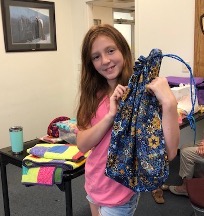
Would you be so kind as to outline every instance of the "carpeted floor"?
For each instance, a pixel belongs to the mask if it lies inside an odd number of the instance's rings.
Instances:
[[[41,186],[26,187],[20,184],[21,178],[21,169],[12,165],[8,165],[7,170],[9,190],[10,206],[11,212],[11,216],[65,216],[65,200],[64,193],[59,190],[57,186],[49,187]],[[172,194],[168,191],[164,191],[165,204],[157,204],[152,197],[151,193],[143,193],[141,196],[138,207],[136,211],[135,216],[191,216],[193,212],[192,208],[189,201],[188,197],[184,197],[178,196]],[[84,175],[72,181],[73,201],[73,206],[74,216],[91,216],[88,203],[85,197],[86,196],[83,185],[84,185]],[[170,163],[170,175],[167,184],[175,184],[179,185],[181,181],[180,177],[178,176],[179,162],[179,155]],[[0,216],[4,216],[2,190],[0,187]]]

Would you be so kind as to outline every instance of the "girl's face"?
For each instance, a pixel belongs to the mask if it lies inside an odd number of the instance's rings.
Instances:
[[[106,78],[109,84],[115,84],[117,80],[118,75],[119,76],[123,69],[124,60],[122,54],[119,50],[114,41],[110,38],[106,36],[102,35],[97,37],[93,43],[91,51],[91,56],[92,62],[95,68],[102,76]]]

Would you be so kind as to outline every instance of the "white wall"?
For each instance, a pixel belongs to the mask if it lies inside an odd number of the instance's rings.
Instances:
[[[152,48],[160,48],[163,52],[163,54],[169,54],[169,53],[178,55],[186,61],[190,63],[191,67],[193,66],[194,46],[194,22],[195,0],[170,0],[156,0],[152,1],[148,0],[135,0],[135,5],[136,9],[135,14],[136,28],[136,32],[135,36],[136,40],[136,45],[135,49],[137,58],[140,55],[148,55]],[[165,76],[189,76],[189,74],[183,73],[181,72],[182,68],[182,64],[168,58],[164,58],[161,69],[160,75]]]
[[[113,25],[113,13],[112,8],[105,7],[93,6],[93,19],[101,19],[101,23],[107,23]]]

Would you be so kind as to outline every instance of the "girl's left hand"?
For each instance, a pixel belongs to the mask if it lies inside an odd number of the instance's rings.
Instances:
[[[146,86],[147,90],[151,93],[155,95],[160,103],[161,104],[163,104],[167,102],[171,102],[172,99],[176,100],[169,86],[167,79],[164,77],[156,77],[153,81]]]

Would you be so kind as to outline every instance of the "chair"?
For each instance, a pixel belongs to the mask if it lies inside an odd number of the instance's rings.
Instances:
[[[194,210],[194,214],[192,215],[199,216],[204,216],[204,178],[193,178],[191,179],[187,179],[186,183],[188,195],[192,206]]]

